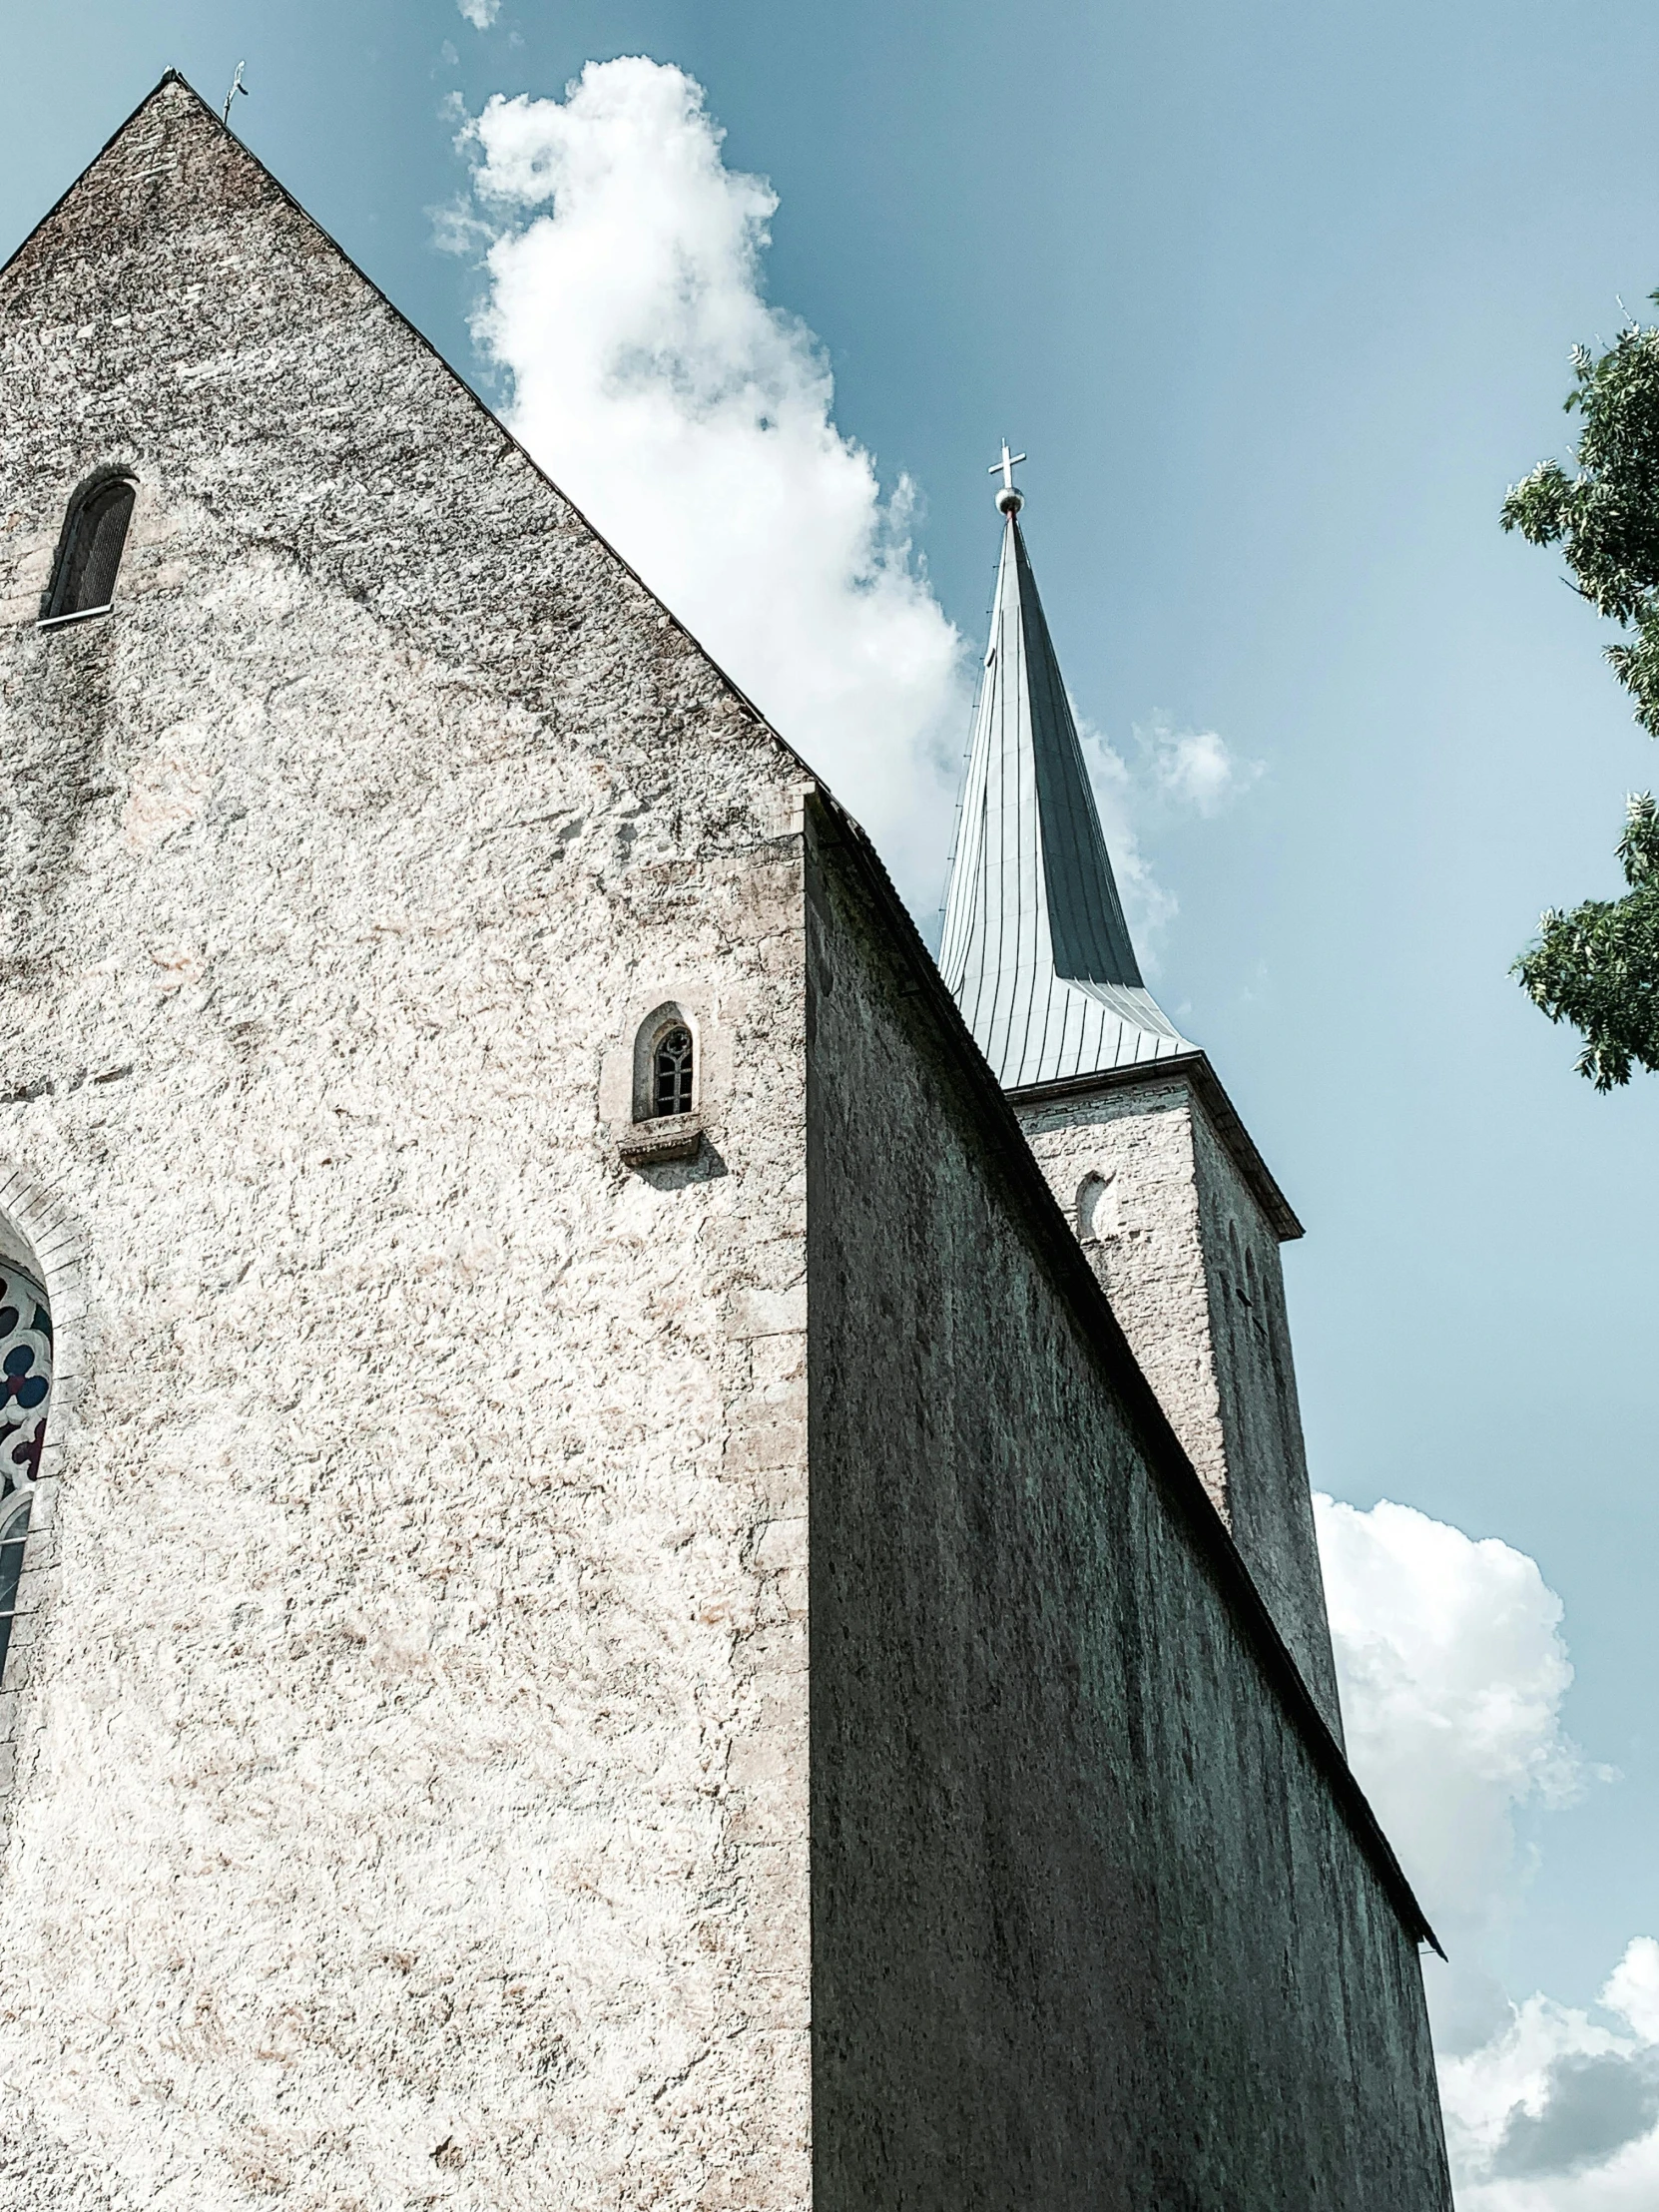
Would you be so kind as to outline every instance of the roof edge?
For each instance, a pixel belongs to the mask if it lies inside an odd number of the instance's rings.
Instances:
[[[1153,1474],[1190,1534],[1317,1770],[1324,1776],[1356,1842],[1387,1895],[1409,1936],[1446,1956],[1371,1805],[1322,1715],[1241,1554],[1123,1334],[1102,1287],[1063,1215],[1024,1137],[1012,1104],[988,1065],[866,833],[820,783],[804,796],[804,806],[819,818],[825,842],[848,849],[874,905],[888,924],[890,950],[912,977],[906,995],[924,999],[962,1079],[962,1094],[1063,1293],[1083,1320],[1085,1345],[1128,1413]],[[1187,1062],[1165,1061],[1144,1069],[1120,1071],[1123,1080],[1166,1074]],[[1043,1086],[1044,1092],[1099,1086],[1098,1076],[1078,1085]],[[1233,1113],[1211,1070],[1208,1084]],[[1190,1062],[1209,1066],[1205,1054],[1194,1053]]]
[[[170,67],[107,139],[0,265],[0,279],[4,278],[34,241],[55,219],[91,171],[114,147],[167,85],[178,82],[210,115],[214,112],[178,69]]]
[[[1153,1060],[1009,1090],[1006,1094],[1018,1108],[1078,1096],[1097,1090],[1126,1088],[1174,1076],[1185,1077],[1204,1105],[1218,1137],[1265,1212],[1280,1243],[1299,1240],[1307,1233],[1264,1159],[1204,1051],[1196,1048]]]

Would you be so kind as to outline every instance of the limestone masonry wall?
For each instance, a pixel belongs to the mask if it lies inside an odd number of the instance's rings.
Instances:
[[[1193,1101],[1186,1082],[1175,1078],[1019,1107],[1020,1124],[1059,1206],[1084,1242],[1088,1257],[1143,1368],[1218,1511],[1228,1516],[1228,1468],[1194,1156]],[[1108,1182],[1107,1209],[1088,1224],[1078,1221],[1079,1196],[1091,1179]]]
[[[658,605],[182,85],[167,85],[0,279],[0,864],[5,868],[0,1169],[45,1192],[82,1233],[79,1397],[63,1400],[56,1551],[37,1550],[0,1906],[0,2197],[9,2207],[385,2212],[387,2207],[800,2207],[809,2191],[803,945],[796,765]],[[708,1137],[698,1160],[629,1173],[605,1120],[639,1011],[682,999],[703,1046]],[[33,627],[67,499],[108,464],[136,473],[140,500],[113,616],[53,634]]]
[[[1263,1209],[1200,1106],[1192,1114],[1194,1168],[1205,1249],[1209,1257],[1209,1294],[1222,1387],[1221,1413],[1229,1464],[1242,1471],[1230,1488],[1232,1530],[1309,1686],[1341,1743],[1343,1731],[1291,1343],[1280,1243]]]
[[[1232,1593],[1237,1565],[1100,1312],[1080,1294],[1076,1253],[1019,1159],[1020,1139],[975,1077],[960,1027],[895,954],[864,866],[828,825],[809,871],[809,1242],[816,2207],[823,2212],[902,2205],[914,2212],[1449,2212],[1449,2195],[1414,1935]]]
[[[1342,1741],[1342,1726],[1297,1396],[1278,1237],[1184,1074],[1019,1105],[1020,1124],[1055,1197],[1075,1227],[1143,1370],[1244,1556],[1333,1733]],[[1081,1220],[1079,1198],[1104,1182],[1107,1195]]]

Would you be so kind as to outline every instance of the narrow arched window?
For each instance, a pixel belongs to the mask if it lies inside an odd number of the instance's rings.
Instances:
[[[684,1025],[677,1025],[665,1031],[655,1046],[653,1072],[653,1112],[656,1117],[691,1113],[694,1100],[694,1048],[690,1032]]]
[[[52,1375],[53,1336],[45,1289],[28,1271],[0,1256],[0,1687],[12,1638],[25,1552],[44,1449]]]
[[[136,485],[129,477],[105,477],[79,494],[67,517],[44,621],[62,622],[107,611],[113,603],[116,583],[136,499]]]
[[[1116,1236],[1120,1227],[1117,1175],[1092,1172],[1080,1184],[1076,1200],[1076,1220],[1079,1239],[1086,1244],[1101,1242]]]
[[[1246,1286],[1245,1294],[1252,1313],[1253,1324],[1258,1335],[1266,1336],[1265,1311],[1254,1253],[1247,1248],[1245,1255]]]

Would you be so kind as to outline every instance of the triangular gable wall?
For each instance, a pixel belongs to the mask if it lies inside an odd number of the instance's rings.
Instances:
[[[46,422],[31,463],[40,509],[16,520],[14,544],[52,533],[86,464],[118,463],[166,475],[170,496],[192,498],[345,589],[452,680],[506,681],[524,707],[544,710],[566,738],[616,754],[619,772],[660,776],[677,730],[696,730],[694,773],[682,796],[729,826],[750,782],[797,790],[809,773],[753,706],[449,366],[175,71],[168,74],[0,272],[0,321],[76,334],[80,450],[65,451],[61,423]],[[248,454],[285,467],[259,466],[262,512],[238,516],[239,473]],[[592,654],[569,648],[604,634],[604,684],[591,681]],[[357,349],[370,372],[342,387],[341,355]],[[640,751],[642,716],[660,742]],[[774,809],[763,807],[762,834],[775,830]]]

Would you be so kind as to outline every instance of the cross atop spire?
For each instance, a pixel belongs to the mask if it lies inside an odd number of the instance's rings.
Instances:
[[[1008,516],[1016,515],[1023,504],[1023,496],[1013,484],[1013,468],[1027,460],[1026,453],[1012,454],[1005,436],[1001,442],[1001,458],[986,471],[994,475],[1000,473],[1003,480],[1002,490],[995,496],[998,510]]]
[[[1193,1052],[1146,989],[1135,957],[1068,701],[1017,519],[1023,501],[1011,474],[1021,460],[1003,440],[996,504],[1006,519],[988,649],[976,714],[940,952],[940,968],[1000,1083],[1011,1090]]]

